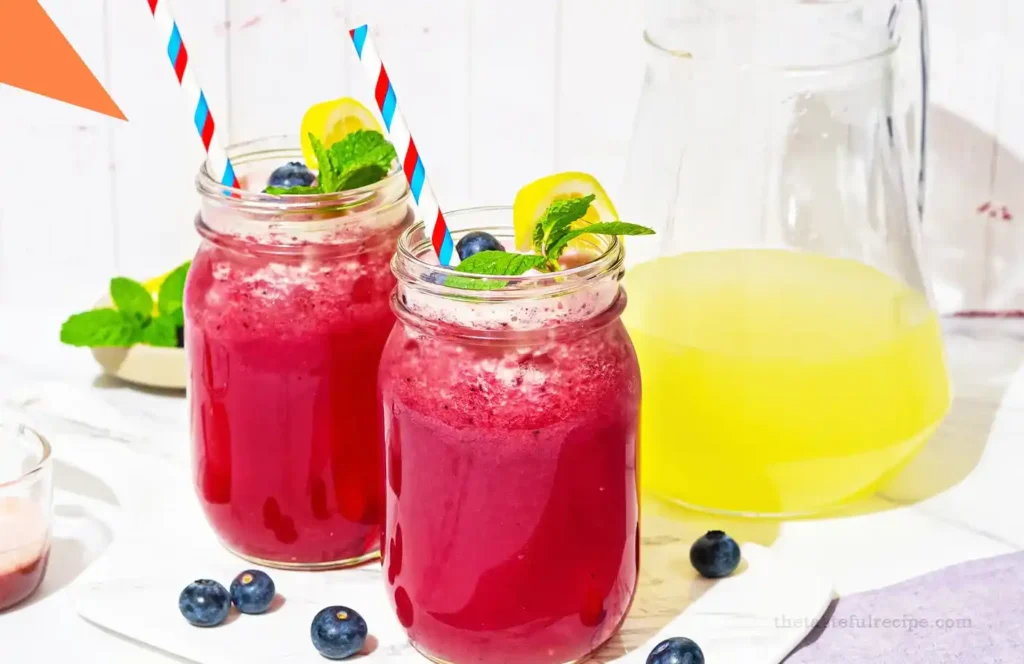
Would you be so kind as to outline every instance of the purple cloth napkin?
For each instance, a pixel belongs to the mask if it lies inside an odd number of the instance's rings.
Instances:
[[[788,664],[1024,664],[1024,552],[956,565],[883,589],[844,597],[836,600],[799,648],[784,661]]]

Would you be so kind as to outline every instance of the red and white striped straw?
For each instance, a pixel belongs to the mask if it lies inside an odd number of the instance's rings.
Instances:
[[[374,87],[374,95],[391,139],[394,144],[418,209],[425,225],[425,231],[442,266],[454,266],[459,262],[450,231],[433,190],[428,182],[423,164],[405,120],[399,109],[395,93],[372,38],[369,34],[367,24],[349,31],[354,47],[369,81]]]
[[[207,153],[208,163],[212,170],[212,174],[219,179],[222,184],[238,189],[239,183],[232,164],[222,144],[217,138],[216,125],[194,71],[189,65],[188,52],[182,40],[180,32],[168,6],[169,0],[145,0],[154,18],[158,35],[165,40],[168,57],[179,83],[189,111],[193,113],[193,121]]]

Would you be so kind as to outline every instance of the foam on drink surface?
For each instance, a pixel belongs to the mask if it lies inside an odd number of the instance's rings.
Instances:
[[[617,281],[610,280],[600,285],[593,285],[575,292],[505,301],[472,301],[473,296],[480,292],[467,290],[465,300],[448,297],[442,298],[434,294],[420,292],[412,288],[402,288],[403,305],[412,313],[424,319],[471,329],[486,330],[512,330],[523,331],[547,328],[557,325],[588,320],[612,306],[619,294],[619,285]]]

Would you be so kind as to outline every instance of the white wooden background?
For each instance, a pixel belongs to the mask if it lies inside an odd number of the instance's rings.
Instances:
[[[344,31],[350,26],[370,22],[440,198],[446,207],[510,202],[518,186],[541,174],[570,168],[591,171],[606,183],[615,197],[643,73],[642,2],[633,0],[171,0],[181,29],[217,120],[233,142],[271,133],[296,133],[302,113],[313,102],[348,94],[370,99]],[[197,205],[191,181],[203,155],[144,0],[41,0],[42,4],[100,78],[130,120],[126,124],[0,85],[0,304],[77,308],[89,306],[115,272],[143,279],[189,258],[197,242],[191,222]],[[1024,3],[1019,0],[931,0],[933,85],[931,176],[927,225],[941,301],[947,307],[1014,304],[1002,286],[1024,247],[1023,221],[1003,221],[1002,206],[1024,218],[1024,166]],[[992,200],[997,219],[976,209]]]

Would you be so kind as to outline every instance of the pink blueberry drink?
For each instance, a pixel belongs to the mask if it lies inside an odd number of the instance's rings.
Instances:
[[[640,376],[632,345],[619,317],[626,303],[619,285],[624,255],[618,238],[600,238],[600,256],[588,264],[555,273],[502,278],[503,289],[465,290],[452,279],[487,281],[438,268],[421,224],[402,235],[393,265],[398,281],[393,303],[398,318],[379,365],[387,470],[384,567],[387,586],[398,617],[416,648],[435,661],[457,663],[558,664],[578,660],[596,649],[614,633],[628,611],[636,586],[639,561],[637,446]],[[448,217],[454,228],[485,228],[509,245],[511,211],[501,207],[456,213]]]
[[[384,515],[382,430],[376,399],[378,360],[395,320],[389,301],[395,282],[389,266],[398,236],[411,220],[408,189],[399,170],[372,185],[335,193],[277,196],[259,193],[271,169],[299,156],[298,142],[261,141],[232,149],[232,159],[241,179],[256,191],[228,191],[204,170],[197,179],[203,205],[195,223],[204,240],[189,271],[185,302],[195,486],[208,520],[225,546],[241,556],[266,565],[300,568],[325,568],[357,563],[377,554]]]

